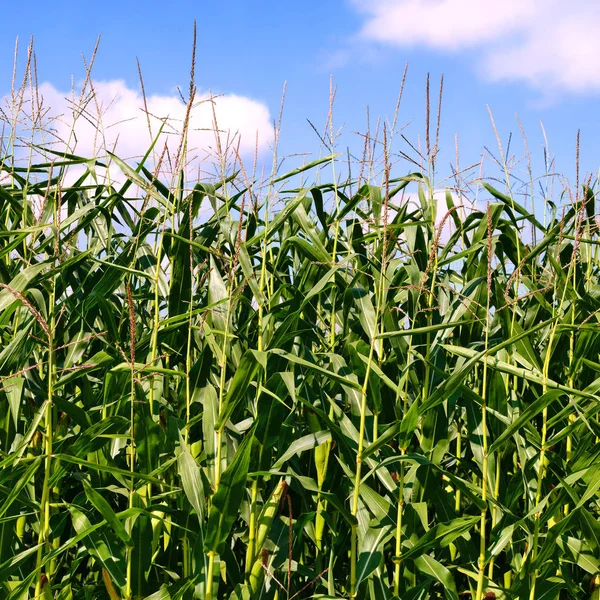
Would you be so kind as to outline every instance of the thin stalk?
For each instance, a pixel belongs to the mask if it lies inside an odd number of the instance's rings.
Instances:
[[[481,395],[484,401],[482,405],[482,444],[483,450],[482,473],[482,500],[486,503],[485,507],[481,509],[480,526],[480,549],[478,561],[478,576],[477,583],[476,600],[482,600],[484,591],[485,569],[487,510],[487,491],[488,469],[488,451],[487,428],[487,405],[485,393]],[[483,391],[487,386],[487,363],[484,361],[483,372]],[[487,343],[487,334],[486,336],[486,345]]]
[[[192,346],[193,324],[193,304],[194,296],[193,273],[193,250],[190,244],[189,249],[190,285],[190,290],[188,312],[188,327],[186,345],[186,376],[185,383],[186,387],[185,391],[186,395],[186,416],[184,432],[184,439],[187,445],[189,442],[189,423],[191,415],[191,408],[192,396],[190,374],[192,367],[192,354],[191,350]],[[189,213],[190,240],[193,236],[192,201],[190,198]]]
[[[488,365],[486,360],[483,364],[482,387],[482,404],[481,421],[483,457],[482,462],[482,500],[484,504],[480,517],[480,549],[478,561],[478,574],[476,596],[476,600],[483,600],[485,577],[486,533],[487,522],[488,462],[487,406],[487,387]],[[488,232],[487,267],[487,291],[485,337],[485,351],[487,352],[489,344],[490,314],[490,304],[492,289],[492,272],[491,268],[492,254],[492,225],[489,201],[487,208]]]
[[[257,513],[258,485],[258,477],[253,480],[251,491],[250,516],[249,529],[249,538],[246,556],[245,574],[246,582],[249,582],[256,557]],[[261,295],[264,293],[267,276],[266,263],[267,265],[267,233],[265,233],[265,238],[261,245],[262,262],[261,269],[261,274],[259,282],[259,288]],[[264,307],[264,302],[262,298],[258,298],[258,336],[257,347],[259,352],[262,352],[264,348],[264,325],[263,321]],[[269,193],[266,200],[265,223],[265,231],[268,232],[269,212]]]
[[[335,216],[332,255],[332,263],[334,266],[337,262],[337,249],[340,230],[340,225],[338,217],[340,209],[335,161],[334,150],[335,138],[333,126],[333,105],[335,97],[335,89],[333,85],[332,77],[330,77],[330,105],[328,117],[329,135],[332,174],[333,182],[333,192],[335,207]],[[335,347],[336,303],[336,288],[334,287],[331,300],[330,335],[330,343],[331,353]]]
[[[394,564],[394,595],[399,597],[400,593],[401,567],[402,565],[402,549],[401,545],[402,541],[403,512],[404,504],[404,495],[405,471],[404,462],[400,462],[400,470],[398,494],[398,499],[396,525],[396,538]],[[404,456],[406,449],[400,448],[401,456]]]
[[[429,223],[430,232],[436,234],[431,238],[431,246],[429,259],[425,277],[431,272],[431,283],[427,295],[427,324],[430,328],[432,324],[433,302],[435,295],[436,278],[438,269],[438,248],[444,223],[448,216],[447,214],[445,218],[440,224],[436,233],[435,230],[435,221]],[[425,370],[424,380],[422,390],[422,401],[425,402],[429,396],[429,391],[431,380],[431,333],[429,330],[426,335]],[[435,202],[434,192],[432,183],[429,184],[430,203],[433,205]]]
[[[575,358],[574,354],[575,342],[575,326],[577,278],[577,268],[572,268],[572,283],[574,294],[571,305],[571,331],[569,337],[569,364],[568,369],[570,374],[568,379],[570,388],[574,388],[575,383],[574,371],[573,366]],[[566,442],[566,459],[568,464],[572,460],[573,454],[573,443],[572,436],[568,435]],[[576,416],[573,412],[569,417],[569,423],[570,425],[576,421]],[[564,517],[568,515],[570,507],[568,501],[564,507]],[[575,246],[582,241],[580,240],[575,240]],[[574,262],[576,257],[572,256],[572,262]],[[586,207],[582,205],[582,211]],[[590,265],[591,261],[587,263]],[[585,199],[582,201],[585,203]],[[576,232],[576,238],[578,237]]]
[[[233,286],[233,273],[229,278],[228,300],[227,301],[225,317],[225,327],[219,364],[220,370],[218,404],[218,414],[221,414],[223,404],[225,395],[227,364],[227,352],[232,304]],[[215,467],[214,488],[214,493],[218,492],[222,470],[222,466],[223,426],[216,431],[217,454]]]
[[[496,462],[495,482],[494,491],[494,498],[498,498],[500,491],[500,486],[502,462],[499,458]],[[497,504],[493,504],[491,511],[491,525],[492,529],[496,526],[499,520],[499,512]],[[490,559],[488,570],[488,577],[491,581],[493,579],[494,567],[495,561],[493,555]]]
[[[361,389],[361,397],[360,420],[358,450],[357,449],[356,466],[352,510],[352,516],[356,518],[358,511],[360,485],[362,466],[362,454],[365,443],[365,432],[368,384],[370,375],[372,368],[376,336],[373,336],[371,342],[365,377],[363,385]],[[352,531],[350,591],[349,597],[352,598],[356,597],[356,565],[358,557],[357,554],[357,526],[353,524]]]
[[[193,317],[193,301],[194,297],[193,272],[193,248],[189,245],[190,290],[188,313],[188,327],[186,345],[186,363],[185,392],[186,408],[184,434],[185,445],[189,445],[189,424],[191,416],[192,393],[191,388],[192,353]],[[183,575],[184,579],[189,576],[190,551],[187,528],[182,540],[183,564]],[[193,240],[193,201],[190,197],[189,206],[189,228],[190,240]]]
[[[54,391],[56,372],[54,342],[56,327],[56,275],[52,277],[49,298],[49,309],[50,320],[49,327],[42,322],[41,316],[36,317],[45,331],[48,342],[48,378],[46,407],[44,419],[45,439],[45,455],[44,476],[42,488],[42,495],[40,501],[40,514],[38,538],[39,547],[37,551],[36,562],[36,580],[35,597],[38,598],[42,592],[43,581],[42,564],[44,552],[50,545],[50,514],[51,506],[50,497],[51,493],[50,486],[50,480],[52,473],[53,438],[54,432]],[[56,239],[54,247],[54,266],[56,267],[60,252],[60,224],[61,208],[58,193],[55,198],[54,224],[56,228]],[[49,570],[51,575],[52,564]]]
[[[207,572],[206,589],[205,600],[211,600],[213,596],[213,579],[214,565],[216,553],[212,551],[208,551],[209,562]]]
[[[257,517],[258,509],[257,505],[258,495],[258,479],[256,476],[252,482],[251,493],[250,515],[249,530],[249,539],[246,557],[246,565],[245,574],[246,582],[249,583],[256,556]]]
[[[462,435],[461,424],[462,423],[458,422],[457,427],[456,450],[456,455],[457,464],[460,464],[462,457]],[[455,491],[455,510],[456,514],[460,514],[461,500],[461,491],[458,487]]]
[[[575,379],[573,370],[574,356],[575,332],[574,326],[575,324],[575,300],[573,300],[573,304],[571,308],[571,322],[572,330],[569,336],[569,370],[570,374],[568,380],[569,387],[574,388],[575,383],[574,379]],[[573,459],[573,440],[571,435],[569,434],[566,440],[566,460],[568,464]],[[563,513],[565,517],[569,514],[570,506],[568,502],[564,505]],[[569,426],[576,421],[576,417],[575,413],[569,414]],[[576,268],[573,271],[573,288],[576,289]]]
[[[50,480],[52,472],[53,437],[54,425],[53,421],[54,407],[54,383],[56,372],[54,349],[54,333],[56,324],[55,309],[56,278],[53,278],[49,302],[49,308],[51,312],[50,325],[47,335],[48,339],[48,374],[47,397],[44,420],[45,442],[45,454],[44,475],[40,505],[40,515],[38,539],[39,546],[36,558],[36,570],[37,576],[36,581],[35,598],[41,597],[43,580],[42,565],[45,549],[50,545]]]
[[[245,575],[246,583],[249,583],[256,557],[257,552],[256,545],[258,509],[257,504],[258,498],[259,484],[258,477],[255,477],[252,483],[251,492],[249,534],[249,538],[246,556]],[[260,353],[264,348],[264,332],[263,327],[264,295],[265,283],[267,275],[266,270],[266,257],[267,233],[261,245],[262,260],[259,290],[261,297],[257,299],[258,305],[258,325],[257,348]],[[268,192],[266,203],[265,230],[268,231],[268,202],[270,194]]]
[[[378,305],[379,309],[378,311],[379,317],[374,326],[379,329],[379,344],[377,348],[377,360],[379,369],[382,370],[384,360],[383,356],[384,352],[384,343],[383,334],[385,329],[384,314],[383,309],[389,288],[385,285],[386,281],[388,258],[388,233],[389,203],[389,194],[390,170],[388,138],[386,125],[384,125],[383,132],[384,162],[384,179],[383,184],[384,192],[383,215],[383,228],[378,228],[377,235],[381,249],[381,264],[379,276]],[[378,437],[378,412],[374,411],[373,419],[372,438],[372,443],[376,442]]]
[[[134,508],[135,481],[134,477],[135,473],[135,462],[136,458],[135,443],[135,316],[130,283],[128,282],[126,286],[126,290],[129,318],[130,340],[130,444],[129,451],[130,484],[128,496],[128,505],[130,511]],[[132,586],[133,574],[132,570],[133,552],[133,548],[128,548],[127,553],[126,576],[126,600],[132,599]],[[130,526],[129,533],[131,535],[133,528],[134,519],[129,519]]]

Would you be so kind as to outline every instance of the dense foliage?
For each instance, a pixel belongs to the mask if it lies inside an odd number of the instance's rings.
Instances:
[[[2,598],[147,599],[436,598],[590,598],[600,569],[599,447],[600,295],[596,196],[591,185],[579,186],[562,210],[538,215],[515,198],[508,178],[504,193],[479,181],[480,199],[468,210],[448,191],[445,211],[432,182],[432,169],[391,180],[387,155],[379,185],[365,176],[342,184],[294,185],[338,160],[330,156],[262,186],[242,169],[218,182],[186,188],[183,176],[167,183],[141,163],[134,169],[112,155],[127,180],[123,187],[92,181],[101,162],[63,154],[41,163],[19,166],[5,153],[0,190],[0,580]],[[80,180],[66,184],[65,167],[84,167]]]

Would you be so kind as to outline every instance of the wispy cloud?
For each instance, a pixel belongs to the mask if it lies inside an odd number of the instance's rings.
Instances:
[[[348,0],[366,18],[360,35],[364,39],[398,47],[419,47],[459,53],[477,52],[475,64],[482,77],[492,80],[521,80],[545,93],[564,91],[579,93],[600,91],[600,37],[593,32],[600,15],[600,3],[587,0],[502,0]]]

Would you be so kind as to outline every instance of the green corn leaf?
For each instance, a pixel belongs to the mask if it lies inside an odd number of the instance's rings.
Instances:
[[[238,515],[238,511],[243,499],[243,494],[248,476],[251,449],[254,437],[251,432],[244,439],[237,450],[230,464],[223,474],[217,491],[212,498],[212,503],[209,512],[205,545],[205,551],[221,554],[234,522]]]
[[[129,548],[133,547],[133,541],[123,525],[119,520],[110,505],[103,496],[91,487],[85,480],[83,483],[86,496],[92,505],[101,515],[112,529],[119,539]]]

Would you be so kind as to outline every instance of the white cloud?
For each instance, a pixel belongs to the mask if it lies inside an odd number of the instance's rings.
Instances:
[[[522,80],[545,92],[566,90],[572,92],[600,91],[600,37],[593,32],[600,15],[600,3],[586,0],[502,0],[349,0],[366,18],[361,34],[363,38],[398,47],[430,48],[453,51],[478,50],[476,65],[482,76],[494,80]]]
[[[125,160],[141,158],[150,147],[151,139],[142,95],[138,90],[128,87],[124,81],[94,81],[92,94],[89,84],[81,102],[81,89],[74,93],[61,90],[49,83],[42,83],[33,98],[40,98],[45,109],[45,125],[50,132],[44,135],[45,145],[53,144],[56,151],[66,151],[86,157],[105,156],[107,148]],[[267,147],[273,136],[272,121],[267,106],[259,101],[233,94],[212,97],[207,93],[197,93],[191,113],[188,134],[188,162],[195,157],[202,161],[216,162],[217,147],[213,116],[213,103],[223,151],[231,140],[242,156],[251,161],[258,143],[259,153]],[[166,142],[172,160],[180,147],[181,134],[186,114],[186,107],[178,94],[168,95],[151,95],[147,97],[147,105],[153,136],[157,135],[163,119],[167,119],[161,138],[156,146],[156,156],[160,154]],[[31,112],[31,98],[28,93],[23,106],[23,113]],[[10,114],[9,98],[5,97],[3,102],[5,114]],[[230,149],[229,160],[236,158]],[[198,168],[197,159],[191,168]]]

